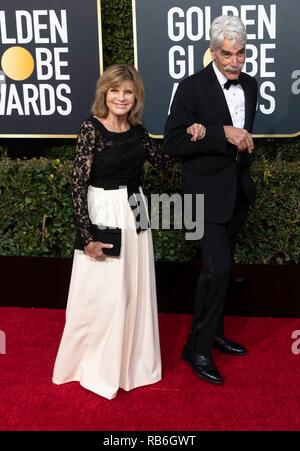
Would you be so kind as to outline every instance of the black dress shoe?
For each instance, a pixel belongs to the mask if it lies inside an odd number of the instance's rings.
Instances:
[[[222,384],[223,382],[222,378],[219,372],[212,361],[211,358],[194,352],[187,346],[185,346],[183,352],[183,357],[192,367],[194,371],[199,377],[208,382],[216,384]]]
[[[230,340],[226,339],[223,337],[215,337],[214,340],[214,344],[213,342],[214,347],[218,349],[222,352],[226,354],[233,355],[243,355],[247,354],[247,349],[243,346]]]

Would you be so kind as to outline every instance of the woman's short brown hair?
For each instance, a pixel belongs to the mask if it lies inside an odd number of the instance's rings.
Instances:
[[[91,114],[103,118],[107,117],[109,111],[106,102],[106,95],[109,89],[120,86],[124,82],[128,81],[133,84],[133,88],[136,101],[134,106],[130,112],[128,118],[129,123],[132,125],[136,125],[142,122],[141,120],[144,101],[144,89],[143,82],[140,75],[132,65],[124,64],[114,64],[106,69],[100,77],[97,82],[94,102],[91,109]]]

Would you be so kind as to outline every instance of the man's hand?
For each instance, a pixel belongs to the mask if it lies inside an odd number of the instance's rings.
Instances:
[[[113,246],[112,244],[90,241],[84,248],[84,253],[90,257],[98,259],[98,258],[103,259],[106,257],[102,249],[107,248],[112,248]]]
[[[204,138],[206,133],[206,129],[203,125],[198,123],[195,123],[193,124],[187,128],[187,133],[191,135],[192,135],[191,141],[196,142],[194,141],[200,140]]]
[[[236,145],[239,151],[241,152],[248,151],[249,154],[251,154],[254,148],[254,145],[253,140],[251,135],[247,130],[240,128],[239,128],[232,126],[224,126],[224,129],[226,140],[232,144]]]

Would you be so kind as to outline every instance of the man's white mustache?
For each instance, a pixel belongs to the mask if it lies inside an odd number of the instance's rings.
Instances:
[[[236,73],[241,71],[243,67],[243,65],[239,65],[239,66],[234,68],[230,66],[226,66],[223,68],[227,71],[229,71],[233,73]]]

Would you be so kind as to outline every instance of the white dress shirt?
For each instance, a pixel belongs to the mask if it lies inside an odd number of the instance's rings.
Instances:
[[[213,68],[220,84],[223,90],[228,107],[232,120],[233,126],[235,127],[244,128],[245,120],[245,97],[243,89],[240,84],[236,85],[231,85],[228,90],[224,89],[224,85],[227,79],[220,71],[216,65],[213,61]]]

